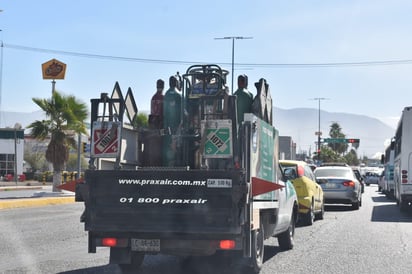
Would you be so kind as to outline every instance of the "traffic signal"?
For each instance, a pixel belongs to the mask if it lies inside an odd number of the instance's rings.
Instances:
[[[86,142],[82,142],[81,145],[81,150],[83,153],[87,152],[87,143]]]
[[[361,139],[347,139],[347,142],[353,144],[359,144],[360,140]]]

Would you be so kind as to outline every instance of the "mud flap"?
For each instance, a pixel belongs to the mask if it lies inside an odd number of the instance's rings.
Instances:
[[[112,264],[131,264],[132,262],[132,256],[130,248],[119,248],[111,247],[110,250],[110,259],[109,263]]]

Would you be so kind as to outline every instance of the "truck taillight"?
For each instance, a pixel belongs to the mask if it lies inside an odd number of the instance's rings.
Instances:
[[[234,249],[236,244],[234,240],[221,240],[219,244],[220,248],[225,250]]]
[[[102,241],[102,245],[105,246],[112,247],[117,246],[117,239],[115,238],[103,238]]]
[[[128,240],[124,238],[119,238],[109,237],[105,237],[107,238],[102,238],[100,239],[100,243],[99,245],[99,240],[97,246],[117,247],[124,247],[128,246]]]
[[[402,176],[401,174],[402,180],[401,179],[402,183],[408,183],[408,171],[406,170],[402,170],[401,172]]]

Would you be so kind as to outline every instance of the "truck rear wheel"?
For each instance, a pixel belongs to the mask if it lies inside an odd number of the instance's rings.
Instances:
[[[277,236],[280,249],[285,250],[289,250],[293,248],[294,244],[295,223],[295,219],[294,214],[292,214],[290,222],[288,229]]]
[[[132,252],[131,257],[131,263],[129,264],[119,264],[119,266],[123,274],[134,273],[136,273],[137,269],[141,266],[144,260],[144,253],[138,252]]]
[[[252,240],[252,256],[250,259],[250,266],[253,273],[259,273],[261,269],[263,264],[264,250],[264,228],[262,222],[260,224],[260,228],[256,230],[253,231]]]

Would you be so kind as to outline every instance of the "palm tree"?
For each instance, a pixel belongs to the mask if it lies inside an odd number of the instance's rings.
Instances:
[[[61,174],[68,159],[70,148],[77,149],[75,135],[80,133],[87,134],[86,128],[84,122],[88,115],[88,110],[86,104],[80,102],[73,96],[65,96],[54,90],[51,98],[47,99],[31,98],[46,114],[46,120],[41,121],[37,120],[30,124],[27,128],[31,128],[31,134],[35,139],[43,140],[49,136],[51,138],[46,151],[46,160],[52,164],[54,172],[53,177],[53,186],[52,191],[57,192],[61,190],[57,189],[61,182]]]
[[[338,123],[337,122],[333,122],[330,127],[330,129],[329,134],[331,138],[340,139],[345,139],[346,136],[343,132],[342,134],[342,129]],[[347,151],[348,145],[345,143],[330,143],[332,144],[328,144],[331,149],[337,153],[342,154]]]

